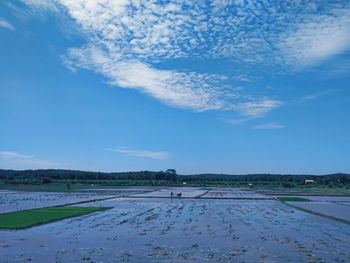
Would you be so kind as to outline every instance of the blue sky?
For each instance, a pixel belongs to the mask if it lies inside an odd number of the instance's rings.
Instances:
[[[217,0],[207,1],[123,0],[117,1],[97,0],[93,1],[73,0],[18,0],[0,2],[0,168],[12,169],[59,168],[107,171],[158,170],[173,168],[184,174],[211,172],[239,174],[246,173],[310,173],[319,174],[350,171],[350,1],[243,1]]]

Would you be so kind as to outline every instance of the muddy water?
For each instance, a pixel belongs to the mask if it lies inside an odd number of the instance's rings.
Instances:
[[[309,211],[324,215],[333,217],[350,222],[350,209],[349,202],[345,203],[325,202],[289,202],[291,205],[305,209]]]
[[[152,198],[156,197],[160,198],[163,197],[170,198],[172,192],[174,196],[181,193],[182,197],[187,198],[194,198],[199,197],[203,195],[208,191],[206,190],[200,189],[196,187],[170,187],[168,188],[161,189],[151,192],[138,194],[132,195],[133,197],[148,198]]]
[[[111,210],[19,231],[0,231],[0,262],[22,262],[26,261],[39,262],[143,262],[350,262],[350,226],[348,225],[302,212],[275,201],[239,200],[161,199],[129,199],[117,198],[112,200],[96,202],[90,205],[113,206]]]
[[[71,203],[105,198],[112,197],[119,194],[111,195],[100,195],[88,193],[62,193],[28,192],[19,192],[13,191],[1,192],[0,190],[0,213],[9,212],[28,209],[44,207],[58,205],[62,205]]]
[[[238,190],[239,189],[223,188],[217,188],[213,190],[212,190],[200,197],[203,198],[216,199],[214,198],[222,199],[273,199],[273,197],[262,194],[259,194],[254,192]]]

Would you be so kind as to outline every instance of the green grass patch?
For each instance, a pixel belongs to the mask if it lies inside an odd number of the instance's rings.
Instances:
[[[100,211],[104,211],[111,208],[107,207],[89,207],[67,206],[58,206],[56,207],[50,207],[35,209],[25,210],[0,214],[0,229],[21,229],[28,228],[34,226],[56,221],[68,218],[75,217],[91,213]]]
[[[305,198],[297,197],[278,197],[278,201],[279,200],[283,202],[309,202],[310,200]]]

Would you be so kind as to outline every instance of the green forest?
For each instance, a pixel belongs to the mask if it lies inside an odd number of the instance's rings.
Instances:
[[[113,173],[96,172],[72,170],[47,169],[41,170],[0,170],[0,183],[3,185],[20,185],[18,184],[38,185],[64,183],[65,184],[88,184],[124,186],[143,185],[184,185],[209,186],[248,186],[252,187],[260,185],[271,185],[289,188],[305,185],[305,180],[313,180],[312,185],[332,187],[350,187],[350,174],[344,174],[340,173],[336,174],[318,175],[260,174],[235,175],[221,174],[208,174],[182,175],[176,174],[175,170],[170,170],[174,172],[164,171],[113,172]]]

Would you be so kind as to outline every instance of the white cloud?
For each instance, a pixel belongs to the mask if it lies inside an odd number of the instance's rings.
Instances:
[[[220,40],[216,41],[216,34],[222,29],[216,30],[216,26],[229,27],[229,23],[224,20],[216,21],[216,14],[207,13],[206,7],[208,3],[193,4],[190,0],[164,2],[155,0],[148,1],[144,0],[136,1],[127,0],[119,1],[98,0],[94,1],[72,0],[61,0],[57,1],[43,0],[22,0],[28,4],[41,10],[66,10],[70,17],[74,19],[88,37],[88,44],[80,48],[71,48],[63,58],[65,65],[71,69],[83,68],[97,72],[106,76],[111,83],[122,88],[132,88],[137,89],[169,105],[182,108],[189,108],[197,111],[212,110],[236,110],[238,102],[246,99],[237,88],[228,86],[229,77],[217,74],[201,73],[182,69],[166,70],[156,68],[153,64],[177,58],[215,58],[223,55]],[[244,53],[242,47],[247,45],[240,43],[240,52],[233,54],[225,53],[229,56]],[[225,38],[225,44],[235,45],[231,38]],[[238,74],[240,82],[244,75]],[[228,11],[225,16],[231,16]],[[249,48],[249,52],[255,49]],[[269,108],[265,108],[266,113]]]
[[[278,100],[264,99],[260,99],[262,100],[258,100],[250,102],[246,102],[242,103],[237,106],[237,110],[244,116],[249,117],[259,117],[263,116],[270,111],[277,108],[282,106],[284,104],[280,101]]]
[[[303,97],[302,99],[305,100],[315,100],[320,98],[321,97],[329,95],[332,93],[332,90],[325,90],[323,91],[311,94],[308,95]]]
[[[83,68],[97,72],[105,76],[112,83],[119,87],[137,89],[169,105],[201,111],[206,110],[237,110],[244,116],[255,117],[263,116],[269,111],[282,106],[282,102],[263,97],[254,99],[244,90],[239,90],[232,84],[229,88],[228,83],[233,80],[245,85],[253,85],[251,80],[256,80],[256,66],[267,74],[312,65],[348,49],[349,45],[349,22],[350,4],[326,3],[309,0],[301,0],[297,3],[286,1],[245,1],[217,0],[213,1],[171,0],[167,1],[155,0],[121,0],[117,1],[103,0],[88,1],[84,0],[22,0],[26,4],[39,10],[61,13],[72,18],[87,38],[87,44],[82,47],[69,49],[64,59],[65,65],[72,69]],[[232,72],[232,76],[191,71],[180,67],[164,70],[160,65],[174,59],[182,59],[190,61],[199,61],[216,60],[221,58],[228,60],[237,66]]]
[[[35,9],[35,10],[43,13],[50,12],[58,12],[59,10],[58,5],[58,1],[52,0],[22,0],[22,2],[26,4],[28,6]]]
[[[132,149],[124,147],[118,147],[120,148],[111,149],[107,149],[107,150],[124,154],[129,155],[127,156],[140,157],[154,159],[159,160],[163,160],[167,159],[171,157],[171,153],[170,152],[162,151],[158,151],[140,150]]]
[[[126,59],[134,59],[149,62],[163,61],[170,58],[229,58],[233,60],[247,62],[244,64],[263,63],[266,67],[269,63],[283,60],[288,62],[293,56],[298,60],[317,59],[334,54],[348,46],[349,18],[350,6],[344,1],[340,3],[321,3],[317,1],[308,0],[293,4],[288,1],[266,1],[262,4],[258,1],[241,1],[221,0],[196,2],[189,0],[178,1],[174,0],[165,1],[153,0],[120,0],[116,1],[104,0],[87,1],[83,0],[21,0],[28,5],[40,9],[67,12],[85,32],[89,34],[92,41],[104,41],[110,50],[120,54]]]
[[[311,15],[305,18],[305,22],[299,24],[295,26],[295,30],[292,30],[284,35],[282,35],[282,39],[279,45],[287,63],[297,67],[302,66],[302,67],[312,65],[323,61],[335,55],[342,53],[350,48],[350,9],[337,9],[335,10],[331,10],[331,13],[327,15]]]
[[[179,107],[195,109],[200,111],[205,110],[226,108],[230,106],[223,100],[224,90],[214,87],[226,78],[224,76],[209,74],[202,74],[194,72],[188,72],[184,73],[170,70],[162,70],[156,69],[148,64],[135,60],[125,60],[119,54],[107,53],[100,49],[94,46],[77,49],[75,48],[68,51],[69,60],[66,56],[64,60],[67,66],[74,69],[76,66],[96,71],[105,75],[114,84],[120,87],[127,88],[136,88],[168,104]]]
[[[35,156],[27,155],[11,151],[0,151],[0,163],[2,167],[10,169],[33,169],[56,168],[61,166],[63,164],[61,164],[47,160],[36,158]]]
[[[9,29],[7,30],[15,31],[15,27],[10,23],[4,19],[0,17],[0,28]]]
[[[274,122],[270,122],[272,123],[267,123],[254,126],[253,128],[256,129],[280,129],[285,127],[284,125]]]

